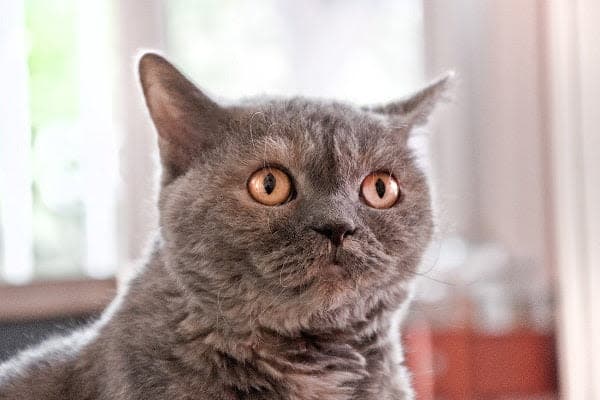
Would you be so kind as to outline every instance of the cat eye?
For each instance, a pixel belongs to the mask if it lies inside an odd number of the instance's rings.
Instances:
[[[283,171],[277,168],[271,167],[265,167],[253,173],[248,182],[248,191],[253,199],[262,204],[270,206],[282,205],[292,199],[293,190],[291,180],[289,176]]]
[[[392,207],[398,200],[401,194],[398,182],[390,173],[384,172],[374,172],[366,177],[363,181],[361,185],[360,193],[365,203],[371,207],[378,209],[386,209]]]

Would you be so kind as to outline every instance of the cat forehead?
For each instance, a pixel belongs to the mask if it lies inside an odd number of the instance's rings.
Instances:
[[[297,139],[311,139],[317,141],[330,140],[334,138],[341,142],[347,139],[365,139],[371,141],[390,139],[397,142],[391,133],[394,128],[385,116],[366,111],[352,105],[338,102],[301,98],[279,99],[260,98],[246,100],[238,110],[241,115],[240,121],[242,130],[251,132],[258,135],[279,136],[291,136]]]
[[[255,102],[236,107],[237,121],[231,134],[235,137],[225,141],[225,148],[219,153],[219,157],[225,154],[228,161],[235,159],[235,164],[240,166],[239,174],[243,175],[247,170],[266,163],[283,166],[293,171],[317,172],[314,180],[319,181],[324,177],[335,178],[341,171],[345,174],[351,171],[366,169],[404,170],[410,160],[410,153],[400,135],[387,119],[347,104],[331,102],[313,101],[301,98]]]

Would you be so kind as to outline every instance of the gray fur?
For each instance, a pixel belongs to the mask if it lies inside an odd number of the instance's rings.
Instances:
[[[427,183],[405,142],[414,123],[423,123],[447,81],[440,81],[406,101],[406,106],[358,108],[346,104],[305,99],[250,99],[229,107],[218,106],[161,57],[147,53],[140,62],[140,77],[150,112],[158,131],[164,180],[159,199],[160,230],[147,261],[97,323],[68,337],[47,342],[0,366],[0,399],[167,399],[171,400],[196,399],[287,399],[292,400],[409,399],[413,397],[399,350],[397,312],[408,301],[413,275],[433,232]],[[283,168],[291,175],[297,192],[293,201],[273,208],[259,204],[249,196],[245,185],[249,175],[266,164]],[[372,171],[388,171],[398,178],[404,197],[391,209],[377,210],[369,207],[358,197],[361,180]],[[319,224],[347,222],[357,229],[335,250],[342,268],[331,268],[332,243],[311,228]],[[412,116],[400,125],[393,120],[408,113]]]

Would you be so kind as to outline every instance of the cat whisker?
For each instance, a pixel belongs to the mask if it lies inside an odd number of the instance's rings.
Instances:
[[[455,283],[440,279],[432,277],[424,273],[422,273],[414,271],[408,271],[410,272],[416,276],[418,276],[426,278],[437,283],[443,284],[449,286],[450,286],[454,287],[458,285]]]
[[[218,332],[220,328],[219,323],[219,317],[222,312],[220,298],[221,289],[220,288],[217,292],[217,304],[216,323],[216,328]]]
[[[280,299],[284,292],[285,292],[285,288],[282,288],[279,293],[274,297],[268,305],[264,307],[262,311],[260,311],[254,319],[253,318],[252,325],[254,325],[258,320],[258,319],[264,315],[270,307],[272,307],[275,302]]]

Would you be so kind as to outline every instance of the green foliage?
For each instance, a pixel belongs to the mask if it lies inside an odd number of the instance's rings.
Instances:
[[[26,23],[30,48],[28,62],[30,74],[30,87],[31,119],[34,133],[40,126],[60,120],[72,120],[77,117],[78,109],[78,81],[77,58],[78,39],[76,35],[77,11],[77,2],[73,0],[26,0]]]
[[[26,24],[29,48],[28,58],[30,115],[32,128],[33,204],[33,222],[35,273],[36,279],[57,278],[79,275],[82,261],[83,213],[81,202],[69,202],[70,196],[57,197],[56,193],[68,193],[75,184],[73,178],[78,172],[76,139],[79,132],[75,128],[79,115],[79,60],[78,15],[78,7],[85,7],[85,3],[74,0],[25,0]]]

